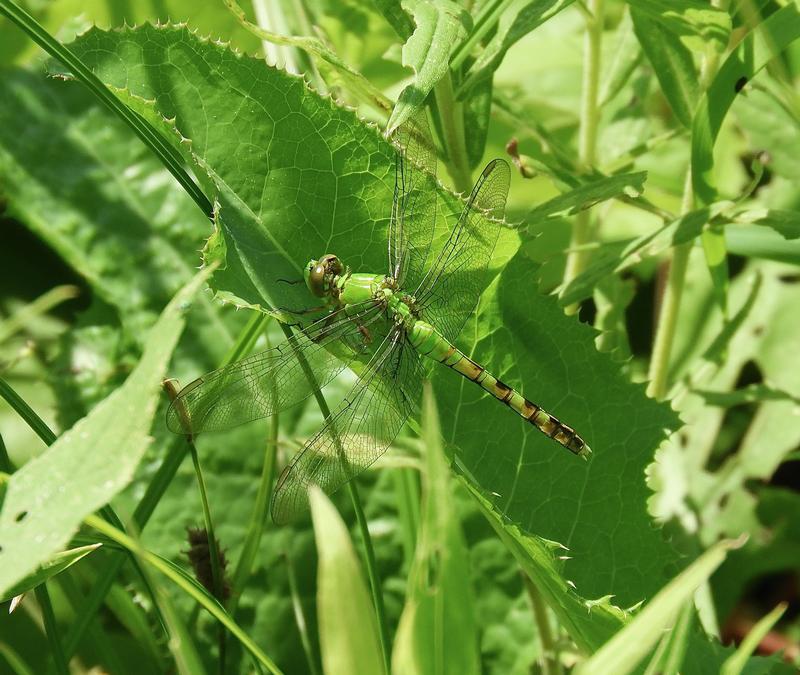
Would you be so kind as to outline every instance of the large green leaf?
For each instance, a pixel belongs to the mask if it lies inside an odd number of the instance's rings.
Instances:
[[[189,163],[199,164],[213,182],[219,207],[218,231],[206,248],[206,261],[224,260],[226,267],[214,276],[213,285],[240,304],[263,308],[265,303],[293,309],[315,304],[302,285],[289,285],[278,280],[301,280],[303,267],[308,260],[330,250],[356,269],[381,270],[386,268],[385,230],[389,219],[394,177],[394,151],[375,129],[361,123],[355,115],[312,93],[302,80],[267,66],[263,61],[235,54],[224,46],[201,39],[183,27],[144,27],[112,32],[91,30],[70,46],[107,83],[118,88],[126,101],[141,107],[144,99],[152,101],[156,115],[174,120],[174,130],[164,126],[164,133],[177,133],[191,142],[181,146]],[[451,197],[451,209],[458,208]]]
[[[303,82],[177,28],[144,28],[107,33],[93,29],[71,47],[104,79],[130,99],[130,94],[153,101],[157,112],[172,119],[178,132],[192,142],[181,145],[189,161],[195,161],[209,173],[219,191],[221,232],[214,242],[226,249],[227,270],[214,276],[217,286],[256,306],[268,298],[294,308],[311,304],[304,289],[277,282],[298,277],[306,259],[333,250],[355,269],[385,270],[385,230],[392,198],[393,151],[377,132],[307,89]],[[641,387],[627,384],[609,358],[594,352],[594,332],[563,316],[553,301],[518,291],[535,288],[535,268],[519,255],[505,272],[478,326],[472,323],[460,343],[466,347],[480,338],[477,357],[586,435],[598,454],[587,467],[515,418],[507,409],[481,396],[480,391],[442,367],[437,370],[438,396],[442,402],[444,434],[464,450],[464,462],[487,494],[493,490],[502,496],[494,502],[524,528],[573,547],[575,558],[565,569],[586,598],[616,593],[622,604],[634,604],[661,586],[664,563],[675,557],[650,524],[645,508],[644,468],[674,417],[664,406],[646,400]],[[440,190],[440,210],[444,216],[458,211],[459,202],[430,182],[430,189]],[[516,239],[508,232],[499,248],[504,256],[514,255]],[[601,560],[617,561],[605,570],[596,569]],[[613,522],[614,536],[599,537]]]
[[[471,482],[465,481],[466,486],[470,490],[505,547],[512,553],[523,572],[528,576],[536,590],[551,608],[561,624],[582,651],[591,652],[596,650],[624,626],[629,617],[627,613],[612,604],[610,595],[589,599],[581,596],[563,576],[564,560],[569,558],[567,549],[557,543],[526,534],[491,508],[490,502],[477,492],[477,488]]]
[[[615,673],[624,675],[635,670],[638,665],[652,650],[667,630],[671,630],[682,607],[691,600],[698,587],[705,582],[722,562],[732,545],[730,541],[723,541],[711,548],[665,586],[641,612],[588,660],[576,668],[576,675]]]
[[[608,356],[597,353],[593,345],[595,331],[565,316],[553,300],[536,294],[537,265],[518,252],[491,288],[474,321],[470,321],[462,334],[461,348],[503,381],[518,388],[529,398],[577,429],[595,451],[591,460],[584,464],[450,370],[437,369],[435,383],[443,412],[444,437],[460,450],[461,461],[478,482],[490,503],[524,531],[564,544],[571,551],[563,571],[584,598],[597,598],[613,593],[616,603],[624,608],[650,596],[664,583],[666,572],[676,555],[651,523],[645,503],[649,494],[643,474],[667,428],[676,427],[676,415],[665,405],[646,399],[642,386],[628,383]]]
[[[175,296],[149,334],[142,359],[125,383],[74,427],[59,438],[44,454],[29,462],[11,477],[0,515],[0,594],[31,572],[66,544],[84,517],[106,504],[131,481],[135,469],[151,440],[149,433],[161,393],[160,382],[164,375],[170,356],[184,326],[183,314],[191,299],[208,276],[205,272],[198,275]]]

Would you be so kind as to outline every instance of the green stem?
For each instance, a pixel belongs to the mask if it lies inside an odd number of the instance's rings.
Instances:
[[[670,358],[676,330],[689,259],[693,243],[689,242],[676,247],[673,252],[671,261],[667,263],[667,279],[658,319],[658,323],[648,375],[650,381],[647,391],[650,396],[657,399],[663,399],[667,393]],[[718,68],[719,56],[714,50],[709,50],[705,56],[701,70],[700,79],[702,87],[706,89],[712,80]],[[681,216],[695,208],[690,165],[685,181],[681,207]],[[728,4],[723,0],[712,0],[712,6],[720,7]]]
[[[592,15],[588,17],[584,41],[583,72],[578,147],[578,158],[582,171],[588,171],[595,165],[599,116],[598,95],[599,88],[604,14],[604,0],[589,0],[588,8]],[[575,217],[569,253],[567,259],[564,277],[565,285],[577,277],[585,268],[588,261],[589,251],[582,247],[591,242],[593,236],[591,215],[589,210],[583,210]]]
[[[16,392],[4,379],[0,377],[0,395],[12,408],[28,425],[47,446],[51,445],[57,440],[57,436],[48,426],[28,404]]]
[[[287,568],[287,574],[295,619],[301,639],[301,643],[304,651],[309,669],[312,675],[318,675],[318,668],[316,659],[312,649],[301,601],[299,596],[294,568],[288,553],[283,557],[285,557]]]
[[[99,101],[126,123],[134,132],[156,155],[203,212],[210,218],[213,212],[212,205],[201,190],[184,169],[182,160],[175,149],[143,118],[121,102],[89,68],[64,45],[51,35],[31,16],[11,0],[0,0],[0,14],[4,14],[46,52],[69,68],[77,80],[83,83]]]
[[[69,675],[68,663],[65,656],[59,636],[58,630],[49,594],[46,587],[46,582],[35,587],[35,594],[39,605],[42,611],[44,626],[50,649],[53,656],[57,672],[61,675]]]
[[[364,547],[366,567],[379,627],[379,634],[386,673],[390,673],[390,660],[388,627],[378,571],[371,536],[369,532],[366,519],[354,480],[349,480],[346,485],[353,504]],[[317,385],[315,376],[304,356],[296,347],[292,339],[293,334],[291,328],[280,322],[281,328],[290,344],[306,377],[311,385],[314,397],[326,421],[330,420],[331,412],[322,393]],[[342,456],[342,461],[346,462],[343,449],[339,446],[338,451]]]
[[[232,597],[229,610],[231,615],[235,617],[238,602],[253,568],[254,563],[265,526],[269,516],[269,506],[275,469],[279,435],[279,415],[276,411],[270,419],[270,427],[269,436],[265,448],[261,475],[255,502],[242,551],[235,569],[232,582]],[[271,346],[267,335],[267,349]],[[272,383],[274,389],[275,385],[274,379]]]
[[[200,496],[209,551],[212,576],[212,589],[214,595],[220,603],[224,604],[223,577],[218,544],[215,536],[206,487],[195,443],[190,439],[188,443],[196,476]],[[225,671],[225,657],[226,635],[224,625],[220,623],[218,636],[219,656],[219,672],[224,675]]]
[[[538,590],[529,577],[523,571],[523,579],[530,601],[542,650],[541,666],[543,675],[560,675],[562,671],[558,654],[557,643],[551,627],[546,605],[542,599]]]
[[[667,391],[670,359],[685,282],[686,273],[693,243],[689,242],[676,247],[673,251],[671,260],[668,262],[667,277],[660,309],[658,315],[658,323],[648,375],[650,380],[647,390],[648,395],[659,400],[665,398]],[[681,209],[681,216],[691,211],[694,205],[691,171],[688,171],[685,180]]]
[[[463,105],[455,100],[451,77],[449,73],[436,84],[434,91],[442,130],[444,149],[448,158],[447,167],[456,191],[462,193],[468,193],[472,186],[471,176],[465,142],[465,134],[463,120]]]

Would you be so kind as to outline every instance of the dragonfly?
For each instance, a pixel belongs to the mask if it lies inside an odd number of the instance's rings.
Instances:
[[[510,181],[510,168],[503,159],[494,159],[484,168],[464,204],[460,215],[439,252],[432,251],[437,213],[435,184],[436,158],[426,123],[418,117],[397,130],[391,138],[395,148],[395,186],[387,234],[387,272],[354,271],[331,252],[309,261],[302,272],[309,293],[323,303],[324,315],[280,344],[204,375],[180,390],[167,412],[167,425],[172,431],[194,436],[201,432],[219,431],[274,414],[314,395],[349,366],[358,373],[356,382],[321,427],[294,456],[278,478],[271,502],[271,516],[278,525],[292,521],[308,508],[308,489],[314,484],[330,495],[381,457],[418,406],[427,363],[438,362],[479,386],[545,435],[577,456],[587,459],[591,451],[584,439],[572,428],[487,371],[454,344],[468,318],[475,312],[489,263],[500,232]]]

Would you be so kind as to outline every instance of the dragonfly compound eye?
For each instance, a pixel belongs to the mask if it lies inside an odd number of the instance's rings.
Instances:
[[[318,297],[325,297],[325,288],[326,266],[321,262],[308,267],[306,278],[307,285],[312,294]]]
[[[335,276],[341,275],[344,270],[343,265],[336,255],[332,254],[326,254],[321,258],[319,262],[326,267],[328,274]]]

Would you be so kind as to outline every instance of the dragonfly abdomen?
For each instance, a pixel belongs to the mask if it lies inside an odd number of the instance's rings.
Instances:
[[[585,458],[591,454],[590,448],[574,430],[506,384],[495,377],[484,368],[472,360],[438,333],[431,325],[418,320],[408,335],[412,344],[422,355],[442,363],[478,385],[487,392],[502,402],[542,432],[575,454]]]

